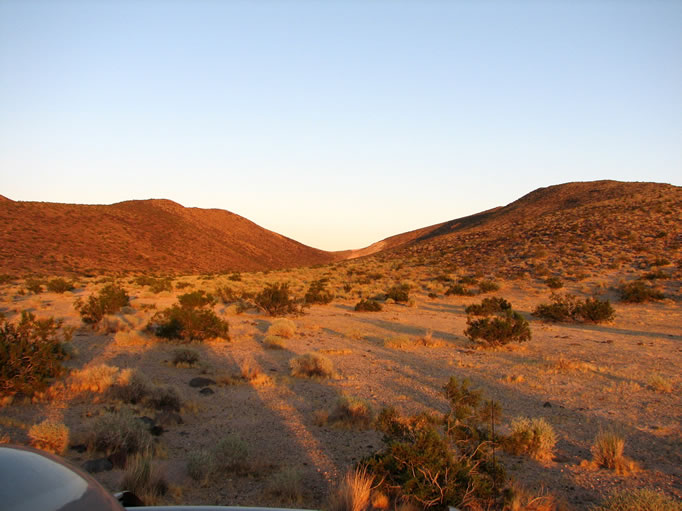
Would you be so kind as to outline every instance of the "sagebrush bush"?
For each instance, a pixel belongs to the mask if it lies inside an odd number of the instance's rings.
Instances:
[[[333,293],[327,290],[328,279],[324,278],[311,282],[308,290],[305,295],[304,300],[305,304],[309,305],[312,304],[329,304],[333,299]]]
[[[202,484],[206,484],[213,474],[215,470],[216,462],[213,452],[206,449],[191,450],[187,455],[186,466],[189,477]]]
[[[290,296],[289,283],[279,283],[275,284],[267,284],[265,288],[257,294],[254,300],[257,305],[272,316],[279,316],[289,314],[299,314],[301,310],[296,301]]]
[[[124,409],[116,412],[108,412],[94,419],[89,426],[86,436],[86,443],[91,451],[99,451],[108,455],[117,454],[124,456],[147,451],[152,447],[152,438],[145,424],[134,416],[129,410]]]
[[[517,312],[512,310],[507,310],[503,313],[491,318],[487,317],[479,319],[473,319],[469,315],[467,319],[467,327],[463,334],[473,342],[481,340],[491,346],[508,344],[510,342],[523,342],[531,340],[530,326],[523,316]]]
[[[682,502],[659,491],[642,488],[621,490],[615,493],[608,498],[599,506],[591,508],[591,511],[682,511]]]
[[[172,363],[177,367],[190,367],[196,364],[199,360],[199,353],[195,350],[187,348],[178,348],[172,351]]]
[[[664,298],[664,294],[659,290],[647,284],[641,280],[636,280],[621,286],[619,290],[621,298],[621,301],[628,303],[642,303],[650,301],[662,300]]]
[[[62,341],[58,333],[62,323],[51,318],[39,320],[31,313],[23,311],[19,322],[15,324],[4,320],[0,320],[0,393],[7,394],[19,392],[30,396],[46,387],[48,379],[60,376],[64,370],[61,363],[67,356]]]
[[[304,378],[331,378],[333,375],[333,364],[329,359],[317,353],[306,353],[306,354],[293,358],[290,362],[292,376]]]
[[[218,441],[215,447],[214,453],[216,466],[219,470],[229,472],[245,472],[249,467],[248,461],[249,453],[248,445],[238,434],[228,434]]]
[[[126,291],[121,287],[116,284],[112,283],[107,285],[96,295],[91,295],[85,303],[80,298],[75,302],[74,306],[81,316],[83,322],[87,324],[97,324],[108,314],[114,314],[130,304],[130,299]]]
[[[177,388],[171,385],[158,385],[151,388],[145,401],[148,405],[156,409],[160,410],[175,411],[179,412],[182,406],[182,401],[177,389]]]
[[[532,314],[547,321],[560,322],[581,322],[598,323],[610,321],[615,317],[615,311],[608,300],[600,300],[597,298],[589,298],[581,300],[574,296],[569,294],[560,295],[553,293],[550,298],[552,303],[538,305]]]
[[[472,296],[476,294],[474,291],[468,289],[460,284],[456,284],[451,286],[446,290],[445,295],[448,296],[452,295],[461,296]]]
[[[506,449],[515,454],[527,454],[532,458],[538,460],[550,460],[553,456],[553,450],[557,440],[556,434],[552,426],[543,418],[533,418],[519,417],[512,420],[511,427],[511,434],[505,443]]]
[[[267,486],[267,492],[278,497],[283,500],[286,504],[291,505],[291,504],[300,505],[303,497],[303,483],[301,473],[299,470],[293,467],[283,467],[271,477]]]
[[[28,432],[30,443],[33,447],[57,454],[61,454],[65,452],[69,442],[69,428],[62,423],[50,420],[44,420],[44,421],[31,427]]]
[[[73,282],[68,281],[63,278],[55,278],[49,281],[48,281],[46,286],[48,291],[61,294],[68,291],[72,291],[74,288]]]
[[[158,336],[162,338],[187,342],[202,341],[213,338],[218,338],[229,340],[229,325],[227,321],[220,319],[210,307],[214,302],[213,296],[201,291],[181,295],[178,299],[179,303],[155,314],[147,327]]]
[[[378,301],[369,299],[363,299],[356,304],[354,310],[364,312],[377,312],[382,310],[382,305]]]
[[[551,289],[559,289],[563,287],[563,283],[562,280],[558,277],[550,277],[546,279],[545,280],[545,284]]]
[[[25,284],[26,290],[30,292],[35,294],[39,294],[43,292],[43,286],[46,282],[44,280],[32,278],[27,278]]]
[[[286,339],[282,337],[275,335],[266,335],[263,340],[263,344],[266,348],[271,349],[284,349],[286,346]]]
[[[134,282],[141,286],[148,286],[151,292],[156,293],[160,293],[166,291],[170,292],[173,288],[172,280],[170,277],[158,278],[150,276],[144,276],[144,275],[136,278]]]
[[[498,291],[500,287],[496,282],[487,280],[484,280],[479,283],[479,289],[480,293],[486,293]]]
[[[137,404],[142,402],[150,393],[152,388],[152,384],[146,377],[136,370],[134,370],[129,373],[126,378],[119,378],[118,382],[110,387],[110,393],[114,398],[130,404]]]
[[[505,299],[497,297],[491,297],[487,298],[484,298],[480,304],[471,304],[464,309],[467,314],[481,316],[489,316],[495,314],[503,313],[507,310],[511,310],[511,304]]]

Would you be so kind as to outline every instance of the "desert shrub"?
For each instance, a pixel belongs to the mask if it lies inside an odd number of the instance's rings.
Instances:
[[[297,314],[301,312],[295,300],[290,297],[289,283],[278,283],[276,284],[267,284],[265,288],[257,294],[254,300],[257,305],[272,316],[279,316],[289,314]]]
[[[61,454],[65,452],[69,442],[69,428],[62,423],[49,420],[44,421],[31,427],[28,432],[28,436],[33,447],[57,454]]]
[[[157,503],[158,498],[166,494],[168,490],[168,484],[164,476],[159,469],[153,466],[151,455],[145,453],[143,454],[137,454],[128,460],[126,466],[120,485],[121,489],[129,491],[137,495],[147,507]]]
[[[111,387],[118,382],[120,371],[118,367],[112,366],[105,364],[89,365],[81,369],[73,371],[70,376],[71,384],[71,389],[76,392],[86,392],[101,393],[106,391]]]
[[[285,467],[272,475],[267,486],[267,493],[278,497],[287,503],[292,504],[300,504],[303,497],[303,483],[301,473],[299,470],[293,467]]]
[[[347,472],[335,490],[330,499],[327,507],[328,511],[364,511],[369,509],[371,496],[372,486],[374,479],[372,475],[368,473],[366,467],[358,467],[355,469]]]
[[[522,315],[515,311],[507,310],[503,313],[493,317],[486,317],[479,319],[473,319],[469,315],[467,319],[467,327],[463,334],[475,343],[478,339],[484,341],[489,345],[502,345],[512,342],[523,342],[531,340],[531,333],[529,325]]]
[[[209,306],[213,304],[213,297],[201,291],[181,295],[178,299],[179,303],[154,315],[147,327],[159,337],[189,342],[196,341],[202,341],[213,338],[220,338],[229,340],[229,326],[228,322],[219,318]]]
[[[621,301],[628,303],[642,303],[650,301],[661,300],[664,298],[664,294],[659,290],[651,286],[640,280],[637,280],[623,285],[619,290],[620,291]]]
[[[664,393],[671,393],[673,389],[673,385],[671,380],[667,378],[660,374],[653,374],[649,376],[648,381],[649,386],[654,390]]]
[[[153,293],[160,293],[166,291],[172,291],[173,285],[171,277],[159,278],[144,275],[136,278],[134,281],[137,285],[144,286],[148,286]]]
[[[91,295],[86,302],[82,302],[79,298],[74,305],[76,309],[80,314],[83,322],[87,324],[97,324],[108,314],[114,314],[120,311],[124,307],[129,305],[129,297],[125,290],[116,284],[112,283],[107,285],[96,295]]]
[[[227,278],[231,281],[242,281],[240,273],[233,273]]]
[[[550,277],[546,279],[545,280],[545,284],[551,289],[559,289],[563,287],[563,283],[562,280],[558,277]]]
[[[669,279],[670,275],[659,269],[658,270],[649,272],[643,275],[642,279],[650,280],[665,279]]]
[[[27,291],[35,294],[39,294],[43,292],[43,286],[45,282],[43,280],[32,278],[28,278],[30,279],[26,279],[25,286]]]
[[[469,389],[467,382],[459,382],[452,377],[446,388],[446,395],[450,404],[450,411],[441,419],[425,414],[409,417],[401,417],[394,408],[383,409],[377,420],[377,427],[383,434],[387,445],[385,449],[364,461],[369,472],[378,483],[378,489],[393,498],[394,502],[411,502],[422,508],[453,506],[476,509],[479,504],[481,509],[496,509],[495,503],[500,499],[500,483],[504,477],[504,472],[492,455],[492,439],[480,418],[485,415],[486,403],[482,402],[480,393]]]
[[[305,304],[329,304],[333,299],[333,293],[327,290],[327,279],[320,279],[312,282],[311,283],[308,290],[305,295],[304,300]]]
[[[479,289],[480,293],[485,293],[498,291],[500,287],[496,282],[491,281],[487,280],[484,280],[479,283]]]
[[[172,363],[177,367],[183,367],[192,366],[199,361],[199,353],[195,350],[187,348],[178,348],[172,351]]]
[[[56,293],[63,293],[67,291],[71,291],[75,288],[73,282],[68,281],[63,278],[55,278],[49,281],[48,281],[46,286],[48,291]]]
[[[214,451],[216,466],[219,470],[223,471],[242,472],[248,469],[248,457],[249,453],[247,444],[239,435],[233,434],[228,434],[221,439],[217,444]]]
[[[142,402],[151,392],[152,385],[147,378],[137,371],[133,370],[126,380],[110,386],[110,393],[114,398],[130,404],[137,404]]]
[[[363,299],[355,305],[355,311],[368,312],[374,312],[381,311],[382,307],[380,303],[375,300],[369,299]]]
[[[458,279],[458,283],[464,285],[475,285],[479,282],[478,281],[474,276],[465,276]]]
[[[591,448],[593,458],[593,462],[596,466],[615,470],[616,472],[624,474],[631,472],[635,469],[635,464],[623,455],[625,444],[625,439],[620,433],[610,430],[602,430],[597,435]]]
[[[267,334],[281,337],[289,339],[293,337],[295,333],[296,329],[296,324],[291,320],[282,318],[277,320],[272,323],[268,329]]]
[[[182,404],[180,396],[176,387],[169,385],[161,385],[152,387],[146,399],[146,404],[154,408],[159,410],[180,411]]]
[[[86,436],[86,442],[90,451],[99,451],[109,455],[116,454],[124,458],[129,455],[141,452],[146,452],[152,447],[152,438],[144,423],[132,415],[129,410],[124,409],[116,412],[107,412],[95,419],[89,426]]]
[[[15,324],[4,320],[0,320],[0,390],[3,394],[19,392],[28,395],[41,390],[45,387],[49,379],[57,377],[63,373],[62,361],[66,358],[66,352],[58,333],[62,323],[51,318],[39,320],[31,313],[23,311],[19,322]]]
[[[267,335],[263,340],[263,344],[266,348],[271,349],[284,349],[286,346],[286,339],[282,337],[275,335]]]
[[[682,511],[682,502],[666,495],[659,491],[641,488],[638,489],[630,489],[619,491],[608,497],[602,505],[592,508],[592,511]]]
[[[480,304],[471,304],[465,308],[465,312],[470,315],[485,316],[502,313],[507,310],[511,310],[511,304],[505,299],[497,297],[491,297],[487,298],[484,298]]]
[[[445,295],[448,296],[454,295],[459,296],[472,296],[476,293],[472,291],[460,284],[456,284],[451,286],[446,290]]]
[[[670,264],[670,260],[666,258],[657,258],[650,264],[653,266],[665,266]]]
[[[224,304],[229,304],[238,301],[239,297],[235,291],[229,286],[222,286],[216,288],[214,292],[215,296]]]
[[[538,460],[548,460],[552,458],[553,454],[553,450],[557,440],[556,434],[551,425],[542,418],[531,418],[519,417],[512,420],[511,427],[511,433],[505,444],[506,449],[515,454],[527,454],[532,458]]]
[[[553,293],[551,296],[552,304],[539,304],[532,314],[547,321],[562,322],[571,322],[569,321],[598,323],[612,320],[615,315],[615,311],[608,300],[603,301],[596,298],[589,298],[581,300],[570,294],[561,295]]]
[[[349,396],[343,396],[338,399],[335,407],[328,417],[328,421],[334,425],[351,428],[368,429],[373,422],[374,417],[374,413],[370,405],[363,400]]]
[[[188,475],[194,480],[204,484],[208,481],[215,470],[216,462],[213,452],[205,449],[197,449],[189,452],[187,457],[186,464]]]
[[[179,290],[184,289],[185,289],[192,286],[193,285],[189,282],[181,281],[176,283],[175,284],[175,288]]]
[[[15,276],[8,274],[0,274],[0,285],[5,284],[12,283],[16,278]]]
[[[306,353],[306,354],[293,358],[290,363],[292,376],[303,378],[331,378],[333,375],[333,365],[331,361],[322,355],[315,353]]]
[[[407,284],[399,284],[391,287],[386,293],[386,297],[391,299],[397,302],[406,302],[409,300],[409,296],[410,286]]]

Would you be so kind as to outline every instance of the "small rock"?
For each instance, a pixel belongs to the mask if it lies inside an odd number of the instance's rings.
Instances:
[[[543,407],[547,408],[551,408],[552,406],[550,402],[548,401],[546,401],[543,405]]]
[[[76,444],[69,447],[76,452],[80,453],[84,453],[87,449],[87,446],[84,444]]]
[[[203,395],[210,395],[214,394],[214,392],[211,388],[207,387],[200,389],[199,393]]]
[[[160,436],[164,431],[163,427],[161,426],[156,425],[152,427],[151,426],[150,431],[151,435],[156,436]]]
[[[105,471],[109,471],[113,469],[113,463],[109,459],[105,458],[96,459],[87,461],[83,464],[83,468],[90,473],[96,473]]]
[[[205,387],[209,385],[213,385],[217,383],[213,380],[209,378],[201,377],[196,377],[189,381],[189,386],[194,388],[201,387]]]
[[[125,468],[128,457],[128,453],[124,450],[120,450],[111,454],[108,459],[114,466],[120,468]]]

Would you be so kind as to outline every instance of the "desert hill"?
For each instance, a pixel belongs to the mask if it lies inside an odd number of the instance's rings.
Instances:
[[[414,258],[426,264],[468,267],[473,271],[515,274],[526,272],[539,275],[549,273],[559,265],[578,271],[594,266],[614,266],[641,258],[674,258],[682,243],[682,188],[668,184],[608,181],[567,183],[538,189],[505,206],[388,238],[356,253],[360,255],[376,254],[382,258],[406,259]]]
[[[75,273],[123,271],[139,271],[189,273],[262,270],[330,262],[335,258],[333,254],[312,248],[263,228],[240,216],[224,210],[187,208],[168,200],[137,200],[108,205],[83,205],[12,201],[0,199],[0,273]]]

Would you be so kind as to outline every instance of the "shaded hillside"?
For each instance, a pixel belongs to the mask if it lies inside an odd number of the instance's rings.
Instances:
[[[242,217],[224,210],[187,208],[168,200],[127,201],[111,205],[81,205],[0,200],[0,272],[9,273],[43,272],[48,273],[119,271],[142,271],[187,273],[229,271],[253,271],[330,262],[337,256],[304,245],[261,227]]]
[[[659,258],[676,262],[682,243],[682,188],[659,183],[628,183],[612,181],[570,183],[537,189],[507,206],[385,239],[385,251],[375,256],[381,258],[412,258],[418,263],[490,273],[518,274],[526,272],[539,276],[561,269],[571,269],[577,273],[598,266],[617,268],[623,263]]]

